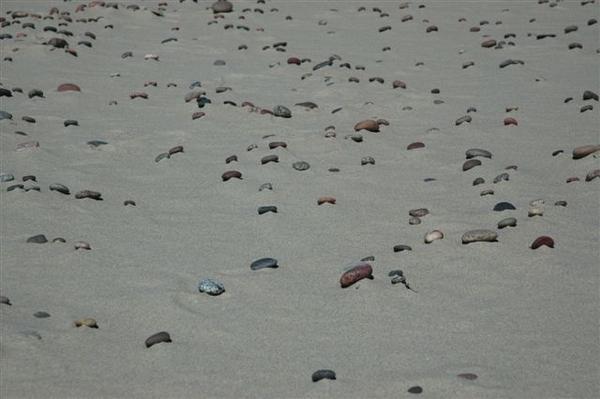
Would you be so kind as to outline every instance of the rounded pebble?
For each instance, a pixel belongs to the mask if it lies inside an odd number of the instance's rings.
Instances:
[[[512,204],[508,202],[499,202],[494,206],[493,210],[496,211],[515,210],[516,210],[516,207]]]
[[[36,243],[41,244],[49,242],[44,234],[39,234],[28,238],[26,241],[28,243]]]
[[[259,270],[267,268],[277,268],[279,267],[278,262],[276,259],[272,258],[262,258],[252,262],[250,266],[251,270]]]
[[[364,262],[360,262],[350,269],[343,273],[340,279],[340,284],[342,288],[346,288],[361,280],[365,278],[373,279],[372,272],[373,272],[372,267],[370,264]]]
[[[228,171],[222,174],[222,181],[225,182],[233,178],[239,179],[241,180],[242,179],[242,175],[241,172],[234,170],[230,170],[232,171]]]
[[[309,163],[304,161],[297,161],[292,164],[292,166],[295,170],[302,171],[308,170],[310,167]]]
[[[165,331],[161,331],[149,337],[145,340],[145,344],[146,348],[149,348],[156,344],[161,343],[171,343],[172,341],[169,333]]]
[[[224,285],[218,281],[211,279],[204,279],[199,282],[198,287],[199,292],[206,293],[212,296],[217,296],[221,294],[225,291]]]
[[[535,250],[536,249],[542,246],[546,246],[550,248],[554,248],[554,241],[551,237],[547,236],[541,236],[537,238],[536,238],[531,245],[530,248]]]
[[[326,369],[322,369],[313,373],[311,378],[313,382],[317,382],[324,379],[335,380],[336,380],[336,373],[332,370]]]
[[[260,206],[257,210],[258,214],[261,215],[267,213],[278,213],[278,210],[276,206]]]
[[[426,233],[424,237],[424,243],[429,244],[436,240],[439,240],[444,238],[444,233],[439,230],[433,230],[433,231]]]

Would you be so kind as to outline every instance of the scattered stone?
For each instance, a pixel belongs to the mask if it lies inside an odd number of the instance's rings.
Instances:
[[[373,279],[372,272],[373,272],[372,267],[369,263],[363,262],[359,262],[341,275],[340,281],[341,288],[346,288],[361,280],[365,278]]]
[[[81,327],[83,326],[91,328],[98,329],[99,327],[96,320],[92,318],[83,318],[85,319],[81,319],[74,321],[74,325],[77,327]]]
[[[319,206],[327,203],[328,204],[336,204],[336,199],[335,197],[327,196],[323,196],[318,198],[317,203]]]
[[[553,249],[555,244],[554,241],[551,237],[547,236],[541,236],[534,240],[530,247],[530,248],[535,250],[536,249],[542,246],[546,246]]]
[[[369,156],[365,157],[364,156],[361,160],[361,165],[363,166],[369,164],[375,165],[375,161],[373,157]]]
[[[362,129],[367,130],[371,132],[379,132],[379,125],[376,120],[368,119],[357,123],[354,127],[354,130],[357,131],[364,130]]]
[[[463,171],[467,171],[477,166],[483,165],[482,164],[482,162],[480,160],[476,159],[471,159],[464,162],[462,168]]]
[[[582,96],[582,97],[584,101],[591,100],[599,101],[599,95],[589,90],[585,90]]]
[[[259,215],[261,215],[267,213],[278,213],[278,210],[276,206],[260,206],[257,211]]]
[[[490,230],[480,229],[477,230],[470,230],[463,234],[462,239],[462,244],[467,244],[475,242],[497,242],[497,233]]]
[[[486,183],[485,182],[485,181],[482,177],[478,177],[475,179],[474,180],[472,184],[474,186],[482,184]]]
[[[124,206],[136,206],[136,202],[132,200],[125,200],[123,203]]]
[[[510,177],[508,173],[503,173],[497,176],[493,179],[493,183],[496,184],[502,181],[509,181],[509,177]]]
[[[502,229],[506,227],[516,227],[517,225],[517,219],[513,217],[511,217],[503,219],[497,223],[499,224],[497,225],[498,229]]]
[[[423,392],[423,388],[419,386],[413,386],[408,389],[408,392],[414,394],[419,394]]]
[[[272,154],[270,155],[264,156],[261,160],[261,164],[263,165],[271,162],[275,162],[275,163],[279,162],[279,158],[278,155]]]
[[[40,244],[47,243],[48,241],[44,234],[39,234],[34,236],[29,237],[26,241],[28,243],[35,243]]]
[[[420,218],[425,216],[429,214],[430,213],[428,209],[426,208],[419,208],[415,209],[412,209],[409,211],[409,215],[413,217],[417,217]]]
[[[563,200],[559,200],[554,203],[555,206],[559,206],[566,207],[567,205],[567,201]]]
[[[277,268],[279,267],[278,262],[276,259],[272,258],[262,258],[252,262],[250,266],[251,270],[259,270],[267,268]]]
[[[544,211],[544,207],[545,201],[542,199],[536,199],[538,200],[534,200],[529,203],[528,215],[529,217],[538,216],[543,216]]]
[[[471,123],[472,121],[472,117],[468,115],[466,115],[459,118],[455,121],[455,125],[458,126],[464,123]]]
[[[475,374],[471,373],[462,373],[457,375],[458,378],[471,381],[475,380],[479,377]]]
[[[89,243],[84,241],[76,241],[74,245],[75,250],[83,249],[86,250],[91,250],[91,247]]]
[[[235,170],[231,170],[224,173],[223,173],[222,177],[222,181],[226,182],[227,181],[233,178],[239,179],[241,180],[242,179],[242,175],[241,172]]]
[[[418,225],[422,222],[420,218],[416,217],[413,217],[409,218],[409,224],[412,225]]]
[[[508,210],[516,210],[515,206],[512,204],[508,202],[499,202],[494,206],[493,210],[498,212]]]
[[[8,297],[1,295],[0,296],[0,304],[9,305],[7,306],[12,306],[12,304]]]
[[[101,193],[95,191],[87,190],[82,190],[75,194],[75,198],[78,199],[83,199],[88,198],[99,201],[103,200],[101,197]]]
[[[594,153],[600,151],[600,145],[585,145],[583,146],[577,147],[573,150],[572,155],[573,159],[580,159],[584,158],[589,155]]]
[[[161,343],[171,343],[172,341],[170,336],[168,332],[164,331],[160,332],[152,335],[145,340],[145,344],[146,348],[149,348],[156,344]]]
[[[44,311],[38,311],[34,313],[33,316],[37,318],[49,318],[50,316],[50,314]]]
[[[587,173],[586,176],[585,181],[588,182],[589,182],[597,178],[600,178],[600,169],[596,169]]]
[[[433,230],[433,231],[426,233],[424,237],[424,243],[429,244],[436,240],[440,240],[444,238],[444,233],[439,230]]]
[[[297,161],[292,164],[292,166],[295,170],[302,171],[308,170],[310,167],[309,163],[304,161]]]
[[[210,279],[204,279],[199,282],[198,287],[199,292],[203,293],[207,293],[209,295],[213,296],[217,296],[226,291],[223,284],[216,280]]]
[[[492,153],[486,150],[482,149],[473,148],[471,149],[470,149],[465,152],[466,156],[466,159],[469,159],[477,157],[483,157],[491,159],[492,157]]]
[[[322,369],[313,373],[311,378],[313,382],[317,382],[324,379],[335,380],[336,380],[336,373],[332,370],[326,369]]]
[[[286,107],[281,105],[278,105],[273,108],[273,115],[277,117],[287,118],[291,118],[292,114],[290,110]]]
[[[412,247],[402,244],[398,244],[393,247],[393,251],[396,253],[397,252],[408,251],[412,251]]]

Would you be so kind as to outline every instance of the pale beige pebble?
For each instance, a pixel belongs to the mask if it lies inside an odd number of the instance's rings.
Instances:
[[[379,132],[379,125],[377,121],[371,119],[367,119],[359,122],[354,126],[354,130],[357,131],[364,130],[362,129],[367,130],[371,132]]]
[[[433,231],[426,233],[424,237],[424,243],[429,244],[436,240],[444,239],[444,235],[442,231],[438,230],[433,230]]]
[[[85,241],[79,241],[75,242],[74,246],[76,250],[82,249],[87,250],[91,250],[91,247],[89,243]]]
[[[85,318],[74,321],[74,326],[79,327],[85,326],[91,328],[99,328],[96,320],[92,318]]]
[[[545,200],[541,199],[537,199],[532,201],[531,201],[529,205],[528,214],[529,217],[538,216],[543,216]]]
[[[600,145],[584,145],[573,149],[572,155],[573,159],[580,159],[585,157],[598,151],[600,151]]]

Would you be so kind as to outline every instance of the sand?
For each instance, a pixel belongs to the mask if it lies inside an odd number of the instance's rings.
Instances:
[[[422,398],[595,398],[599,393],[599,178],[585,183],[585,174],[599,167],[598,153],[573,161],[573,147],[600,143],[598,101],[581,99],[585,89],[599,93],[598,26],[586,22],[598,16],[598,4],[567,1],[552,3],[500,1],[417,1],[400,10],[400,2],[356,1],[233,1],[234,12],[215,20],[207,1],[168,1],[162,17],[152,14],[159,1],[118,2],[118,9],[98,6],[74,13],[80,2],[3,0],[0,15],[17,10],[47,15],[52,6],[71,13],[73,22],[60,28],[57,19],[22,18],[36,29],[13,24],[1,29],[14,37],[1,41],[1,77],[2,88],[24,90],[1,99],[0,110],[12,113],[13,120],[0,120],[1,172],[15,175],[15,181],[0,183],[0,291],[13,305],[0,304],[0,397],[9,398],[410,398],[409,387],[422,386]],[[350,263],[372,255],[373,280],[365,279],[342,290],[339,278]],[[378,133],[364,131],[361,144],[345,138],[357,122],[370,118],[387,120]],[[467,148],[488,149],[494,156],[471,170],[461,171]],[[461,244],[462,234],[475,228],[497,231],[498,241]],[[206,277],[221,281],[227,291],[218,297],[198,292],[197,283]],[[212,103],[201,108],[183,98],[195,80]],[[279,268],[252,271],[249,263],[264,256],[278,259]],[[78,57],[41,44],[53,37],[65,38]],[[158,331],[168,331],[173,341],[145,348],[144,340]],[[389,270],[402,269],[413,291],[390,283]],[[36,234],[65,238],[65,243],[32,244],[25,241]],[[545,199],[544,216],[527,217],[530,200]],[[290,119],[259,113],[281,104],[293,111]],[[311,374],[320,369],[334,369],[337,379],[312,382]],[[429,208],[420,225],[409,225],[409,209]],[[541,234],[553,237],[556,247],[528,248]],[[74,194],[85,189],[101,192],[103,200],[75,199]],[[500,49],[480,47],[489,38],[515,43]],[[180,144],[185,151],[155,163],[156,156]],[[425,245],[423,235],[438,228],[445,238]],[[95,318],[99,329],[73,326],[80,318]],[[221,181],[223,171],[240,170],[243,180]],[[516,216],[517,227],[495,228],[501,218]],[[514,204],[517,210],[494,212],[493,206],[502,200]],[[42,30],[44,25],[73,31],[73,38]],[[76,83],[82,92],[56,92],[61,83]],[[69,186],[70,196],[47,189],[53,182]],[[336,54],[342,59],[316,71],[312,67]],[[40,187],[41,191],[6,190],[16,183]],[[19,142],[39,141],[39,148],[15,151]],[[257,215],[258,206],[275,205],[279,212]],[[298,172],[291,167],[295,161],[308,161],[310,169]],[[279,163],[260,164],[262,156],[279,154]],[[335,196],[336,204],[316,205],[320,196]],[[312,60],[296,66],[285,63],[291,56]],[[287,148],[268,149],[269,141],[286,141]],[[295,105],[306,100],[319,105],[311,111]],[[88,241],[92,250],[73,249],[77,241]],[[426,148],[406,151],[407,145],[421,140]],[[336,138],[325,138],[325,127],[335,125]],[[44,98],[27,98],[31,89],[43,90]],[[494,177],[506,171],[511,179],[493,184]],[[148,93],[148,99],[128,97],[135,90]],[[397,244],[411,245],[412,251],[393,252]],[[498,67],[506,59],[521,60],[525,63]],[[505,117],[515,117],[519,126],[504,126]],[[392,89],[394,79],[406,82],[406,89]],[[288,42],[284,52],[272,49],[276,42]],[[472,117],[471,123],[454,124],[464,114]],[[475,381],[458,378],[460,373],[475,373]],[[20,181],[24,175],[36,175],[37,183]],[[376,164],[360,165],[366,155],[374,158]],[[79,126],[62,126],[66,119],[78,120]],[[36,311],[49,312],[50,318],[34,318]],[[581,42],[583,49],[568,50],[571,42]],[[240,161],[225,164],[226,157],[235,154]],[[578,25],[577,32],[563,33],[568,25]],[[92,149],[89,140],[109,143]],[[75,22],[81,18],[99,18],[98,22]],[[159,55],[159,61],[143,59],[146,54]],[[252,101],[258,112],[240,106]],[[26,115],[36,119],[35,125],[20,119]],[[479,196],[484,189],[494,189],[494,195]],[[486,184],[471,185],[481,175]],[[258,191],[268,181],[274,189]],[[538,33],[557,36],[537,40]],[[384,85],[368,79],[381,76]],[[216,94],[221,85],[232,90]],[[88,39],[91,48],[76,43]],[[125,8],[138,3],[138,12]],[[198,110],[206,116],[192,120]],[[581,181],[565,183],[573,175]]]

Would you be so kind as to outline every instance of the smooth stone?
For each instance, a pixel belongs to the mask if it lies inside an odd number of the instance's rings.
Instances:
[[[172,341],[169,333],[165,331],[161,331],[163,332],[156,333],[149,337],[145,340],[145,344],[146,348],[149,348],[154,345],[160,343],[171,343]]]
[[[267,268],[277,268],[279,267],[278,262],[276,259],[272,258],[262,258],[252,262],[250,266],[251,270],[259,270]]]
[[[81,319],[74,321],[74,325],[79,328],[80,327],[84,326],[90,328],[98,329],[99,327],[96,320],[92,318],[83,318],[85,319]]]
[[[423,392],[423,388],[419,386],[413,386],[408,389],[408,392],[414,394],[419,394]]]
[[[436,240],[440,240],[444,238],[444,233],[439,230],[434,230],[430,232],[429,232],[424,235],[424,242],[425,244],[429,244]]]
[[[211,9],[212,9],[214,14],[223,13],[228,13],[233,11],[233,4],[230,2],[226,0],[218,0],[218,1],[214,3],[211,5]]]
[[[14,184],[16,185],[12,185],[8,187],[7,187],[6,191],[9,192],[18,189],[24,189],[24,185],[22,184]]]
[[[354,263],[354,266],[344,272],[340,278],[340,282],[341,288],[346,288],[361,280],[365,278],[373,279],[372,272],[373,272],[372,267],[369,263],[362,262]]]
[[[411,251],[412,249],[410,246],[401,244],[400,244],[393,246],[393,250],[394,252]]]
[[[64,127],[75,126],[79,126],[79,124],[77,120],[65,120],[64,123]]]
[[[493,210],[496,211],[515,210],[516,210],[516,207],[512,204],[508,202],[499,202],[494,206]]]
[[[222,181],[226,182],[227,181],[233,178],[242,179],[242,175],[241,172],[234,170],[230,170],[232,171],[228,171],[222,174]]]
[[[467,123],[473,122],[472,121],[472,117],[468,115],[466,115],[459,118],[455,121],[455,125],[458,126],[466,122]]]
[[[268,190],[273,190],[273,187],[271,183],[264,183],[259,187],[259,191]]]
[[[361,165],[363,165],[363,166],[368,164],[375,165],[375,161],[373,157],[367,156],[368,157],[363,157],[361,160]]]
[[[199,282],[198,287],[199,292],[206,293],[213,296],[217,296],[221,294],[225,291],[224,285],[218,281],[211,279],[205,279]]]
[[[478,157],[492,158],[492,153],[484,149],[472,148],[473,149],[468,149],[465,153],[467,159]]]
[[[0,182],[9,182],[14,180],[14,175],[6,173],[7,174],[1,174],[0,177]]]
[[[269,212],[273,213],[277,213],[278,211],[276,206],[260,206],[257,211],[259,215],[261,215]]]
[[[59,183],[54,183],[49,186],[50,191],[56,191],[66,195],[70,195],[70,191],[68,187]]]
[[[474,180],[472,184],[474,186],[482,184],[486,183],[485,182],[485,180],[481,177],[479,177],[475,179]]]
[[[596,169],[587,173],[586,176],[585,181],[588,182],[589,182],[597,178],[600,178],[600,169]]]
[[[409,210],[409,215],[413,217],[417,217],[420,218],[425,216],[429,214],[430,213],[428,209],[426,208],[417,208],[419,209],[415,209]]]
[[[465,244],[482,241],[485,242],[493,242],[497,241],[497,233],[493,231],[489,230],[481,229],[477,229],[475,230],[471,230],[464,233],[462,237],[462,243]]]
[[[277,117],[287,118],[291,118],[292,114],[290,110],[286,107],[281,105],[278,105],[273,108],[273,115]]]
[[[480,192],[480,196],[493,195],[494,195],[494,190],[488,189],[486,190],[484,190]]]
[[[0,120],[7,119],[12,120],[13,116],[11,113],[5,111],[1,111],[0,109]]]
[[[52,243],[64,243],[67,241],[63,238],[61,237],[57,237],[52,240]]]
[[[482,162],[480,160],[476,159],[471,159],[464,162],[462,168],[463,171],[467,171],[477,166],[483,165],[482,164]]]
[[[292,166],[295,170],[302,171],[308,170],[310,167],[309,163],[308,163],[304,161],[298,161],[294,163],[293,162]]]
[[[496,184],[502,181],[509,181],[509,177],[510,177],[508,173],[503,173],[497,176],[493,179],[493,183]]]
[[[572,154],[572,158],[576,160],[584,158],[593,153],[600,151],[600,145],[586,145],[578,147],[577,147],[573,150]]]
[[[517,219],[513,217],[508,217],[510,218],[501,219],[503,220],[499,221],[497,227],[500,229],[502,229],[506,227],[516,227],[517,225]]]
[[[551,237],[547,236],[541,236],[534,240],[530,247],[530,248],[535,250],[536,249],[542,246],[546,246],[553,249],[555,244],[554,241]]]
[[[88,145],[95,148],[99,147],[103,145],[107,145],[108,143],[108,142],[101,140],[92,140],[85,143]]]
[[[583,92],[582,98],[584,101],[591,100],[599,101],[599,95],[589,90],[587,90]]]
[[[38,311],[34,313],[33,316],[37,318],[49,318],[50,316],[50,314],[44,311]]]
[[[559,206],[566,207],[567,205],[567,201],[563,200],[559,200],[554,203],[555,206]]]
[[[336,373],[332,370],[326,369],[322,369],[313,373],[311,378],[313,382],[317,382],[324,379],[335,380],[336,380]]]
[[[101,197],[101,193],[89,190],[83,190],[76,193],[75,196],[76,199],[82,199],[89,198],[98,201],[104,200]]]
[[[168,159],[170,158],[170,154],[167,152],[163,152],[165,153],[161,153],[155,157],[154,161],[157,163],[164,159]]]
[[[36,243],[40,244],[47,243],[48,241],[44,234],[39,234],[34,236],[29,237],[26,241],[28,243]]]
[[[264,156],[261,160],[261,164],[263,165],[272,162],[279,162],[279,158],[278,155],[272,154],[270,155]]]
[[[413,217],[409,218],[409,224],[412,225],[418,225],[422,222],[420,218],[416,217]]]
[[[12,306],[12,304],[9,298],[5,296],[1,295],[0,296],[0,304],[9,305],[7,306]]]

